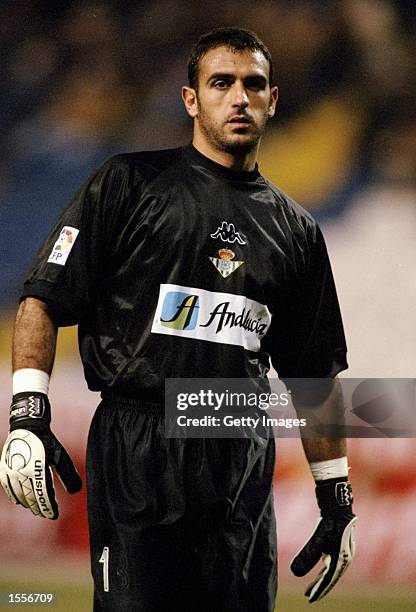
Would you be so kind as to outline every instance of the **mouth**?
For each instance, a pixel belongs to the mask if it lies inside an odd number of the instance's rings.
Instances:
[[[228,121],[228,123],[236,124],[247,125],[251,124],[251,121],[247,116],[243,115],[235,115],[237,116],[232,116]]]
[[[247,116],[241,115],[235,115],[237,116],[232,116],[228,121],[227,123],[231,124],[235,129],[245,129],[250,126],[252,122]]]

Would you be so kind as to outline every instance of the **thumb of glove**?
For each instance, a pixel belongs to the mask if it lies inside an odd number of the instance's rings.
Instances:
[[[323,541],[319,534],[318,528],[321,521],[320,519],[317,527],[309,540],[294,558],[291,563],[290,568],[293,574],[298,577],[306,575],[316,564],[321,558],[323,552]]]
[[[56,473],[67,492],[71,494],[76,493],[82,489],[82,481],[70,457],[65,449],[56,437],[53,436],[54,440],[53,451],[51,454],[51,463],[54,467]]]

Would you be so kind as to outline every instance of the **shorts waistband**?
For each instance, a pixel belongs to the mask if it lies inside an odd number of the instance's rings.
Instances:
[[[146,399],[140,398],[133,398],[120,395],[111,391],[101,391],[101,397],[103,401],[124,409],[134,409],[142,412],[151,413],[163,413],[165,409],[164,403],[156,402],[152,402]]]

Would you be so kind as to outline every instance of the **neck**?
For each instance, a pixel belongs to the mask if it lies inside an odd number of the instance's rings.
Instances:
[[[192,144],[202,154],[213,161],[220,164],[229,169],[240,171],[251,171],[255,169],[259,144],[257,144],[250,152],[233,153],[217,149],[204,139],[197,133],[194,133]]]

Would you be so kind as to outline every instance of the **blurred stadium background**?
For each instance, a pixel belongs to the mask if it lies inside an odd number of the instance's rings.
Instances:
[[[349,346],[350,377],[415,377],[416,351],[416,135],[415,90],[416,13],[414,0],[278,0],[271,2],[196,0],[191,2],[108,0],[57,3],[53,0],[3,0],[0,5],[0,139],[2,154],[0,161],[0,354],[1,438],[6,437],[10,394],[10,343],[12,323],[21,284],[31,259],[62,208],[93,169],[107,157],[121,151],[177,146],[189,142],[192,128],[179,100],[179,86],[186,81],[186,60],[190,45],[201,32],[220,25],[239,25],[253,29],[263,38],[273,54],[280,91],[279,111],[263,143],[260,169],[319,219],[326,237],[336,278]],[[414,439],[354,440],[350,440],[351,474],[357,501],[359,550],[355,562],[333,595],[315,609],[341,612],[354,606],[359,612],[413,610],[416,602],[416,452]],[[61,518],[55,523],[40,521],[0,496],[0,590],[54,590],[58,595],[56,610],[90,610],[90,587],[84,493],[70,498],[60,490]],[[280,440],[276,482],[276,499],[280,548],[281,612],[307,610],[300,592],[308,582],[289,577],[288,562],[312,530],[316,516],[313,487],[298,440]],[[87,429],[99,397],[86,389],[76,352],[76,329],[65,329],[61,333],[51,395],[54,411],[54,429],[83,469]]]

